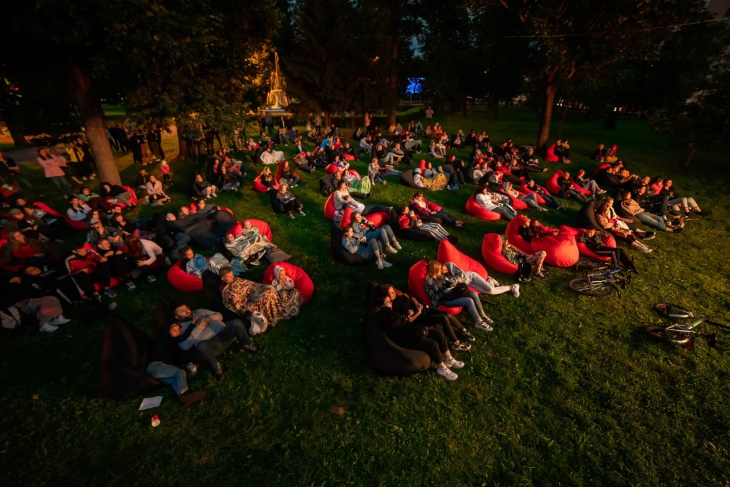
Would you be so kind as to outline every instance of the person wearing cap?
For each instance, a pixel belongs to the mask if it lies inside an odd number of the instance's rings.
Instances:
[[[123,238],[123,234],[121,230],[112,226],[105,226],[101,220],[97,218],[92,218],[89,222],[90,231],[88,237],[91,242],[96,243],[99,239],[104,238],[108,239],[113,246],[120,247],[124,245]]]
[[[116,291],[110,288],[111,282],[111,270],[107,258],[103,257],[95,250],[91,248],[88,244],[78,243],[74,247],[70,256],[65,259],[65,264],[68,274],[72,276],[78,285],[87,297],[96,299],[101,302],[101,297],[99,293],[95,288],[96,283],[104,293],[112,298],[117,295]]]
[[[69,198],[69,207],[66,212],[69,218],[74,221],[82,221],[86,219],[88,213],[92,211],[92,208],[88,205],[80,201],[77,195],[70,195]]]

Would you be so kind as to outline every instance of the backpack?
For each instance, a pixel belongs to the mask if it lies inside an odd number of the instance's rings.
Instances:
[[[515,275],[516,278],[519,283],[523,283],[530,282],[532,279],[534,271],[533,265],[528,262],[524,261],[518,264],[518,269]]]

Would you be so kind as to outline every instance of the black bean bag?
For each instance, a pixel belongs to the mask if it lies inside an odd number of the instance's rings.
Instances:
[[[144,393],[157,388],[161,385],[157,380],[147,375],[146,370],[149,355],[154,345],[153,341],[148,336],[125,321],[121,316],[114,314],[109,319],[104,331],[104,341],[101,360],[101,387],[105,394],[114,399],[127,399],[139,393]]]
[[[473,162],[470,162],[466,167],[464,170],[464,174],[465,180],[468,184],[472,184],[477,185],[479,184],[475,177],[474,176],[474,172],[475,168]]]
[[[221,210],[214,210],[210,212],[197,212],[171,223],[176,227],[191,237],[195,243],[204,248],[215,248],[218,243],[222,241],[227,231],[237,223],[235,216],[227,211]]]
[[[334,174],[327,174],[319,180],[320,193],[324,196],[327,196],[332,193],[336,190],[335,185],[336,179]]]
[[[334,260],[343,264],[350,266],[359,266],[374,262],[377,260],[374,255],[367,259],[365,259],[356,254],[352,254],[345,249],[342,244],[342,231],[333,223],[331,226],[331,249]]]
[[[362,338],[367,362],[378,375],[386,376],[405,377],[428,370],[431,364],[431,359],[425,352],[401,347],[389,339],[377,322],[373,305],[378,292],[378,284],[372,281],[367,284],[367,300],[369,309],[362,324]]]
[[[603,226],[599,224],[595,216],[595,200],[591,200],[583,204],[577,215],[577,228],[585,228],[591,225],[595,227],[599,233],[600,233],[604,236],[612,235],[609,231],[605,230]]]
[[[164,295],[158,295],[156,303],[156,313],[158,333],[164,332],[169,325],[175,322],[175,316],[174,311],[176,307],[180,306],[181,303],[178,303],[168,296]]]
[[[404,229],[400,228],[398,221],[398,213],[395,209],[391,209],[389,225],[395,234],[399,237],[407,240],[419,242],[432,241],[436,239],[428,232],[421,230],[409,228]]]
[[[241,318],[241,316],[225,307],[220,289],[221,281],[220,276],[207,268],[202,274],[203,288],[208,305],[208,309],[222,314],[225,322],[237,318]]]
[[[283,203],[277,198],[278,190],[271,187],[268,192],[272,209],[274,212],[279,214],[286,213],[286,210]]]

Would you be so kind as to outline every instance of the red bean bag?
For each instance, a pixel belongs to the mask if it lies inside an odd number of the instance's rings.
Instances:
[[[137,202],[137,197],[135,191],[131,187],[127,186],[122,186],[124,190],[131,194],[131,198],[129,198],[130,203],[132,204],[136,204]],[[115,204],[120,206],[122,209],[126,208],[126,205],[118,201]],[[110,196],[106,196],[108,197],[104,198],[107,202],[112,199],[114,199],[114,198]]]
[[[389,223],[390,218],[390,214],[387,212],[375,212],[367,215],[366,218],[374,224],[377,229],[386,224]]]
[[[473,216],[484,220],[491,221],[495,221],[501,218],[501,214],[482,208],[476,201],[474,195],[471,195],[466,202],[465,211],[469,214]]]
[[[543,205],[547,203],[544,199],[544,198],[534,191],[529,188],[526,182],[520,186],[519,191],[520,193],[525,195],[530,194],[535,194],[537,195],[537,199],[539,204]],[[548,192],[546,189],[539,186],[536,186],[541,188],[545,191]]]
[[[421,159],[419,165],[419,167],[422,173],[426,170],[427,163],[426,162],[424,159]]]
[[[545,188],[552,194],[557,196],[560,191],[560,187],[557,180],[564,175],[563,171],[556,171],[548,180],[545,185]],[[592,195],[590,191],[583,188],[575,182],[571,180],[573,188],[578,191],[584,195],[588,196]]]
[[[6,198],[19,191],[19,187],[12,185],[8,185],[10,189],[3,187],[5,186],[0,186],[0,195],[1,193],[4,198]]]
[[[558,267],[569,267],[577,263],[580,255],[576,242],[575,237],[568,227],[561,226],[557,235],[536,238],[531,241],[534,252],[545,251],[546,255],[545,263]]]
[[[605,262],[610,262],[611,258],[609,257],[603,257],[598,255],[586,246],[584,243],[576,242],[580,254],[589,258]],[[609,235],[602,238],[603,241],[606,246],[612,248],[616,248],[616,242],[613,236]],[[580,234],[585,233],[585,229],[581,229],[572,227],[565,226],[566,229],[569,229],[572,234],[577,238]]]
[[[219,207],[219,210],[225,211],[235,216],[234,212],[228,208],[226,207]]]
[[[181,268],[181,261],[177,261],[168,271],[167,276],[168,281],[178,290],[186,292],[195,292],[203,290],[203,283],[202,279],[188,273]]]
[[[325,204],[324,213],[325,218],[329,220],[334,220],[336,210],[334,204],[334,192],[328,198]]]
[[[592,194],[590,190],[585,189],[577,183],[575,181],[571,180],[573,188],[584,195],[585,196],[591,196]]]
[[[482,256],[487,265],[496,271],[508,274],[513,274],[518,271],[518,267],[505,259],[501,252],[503,244],[501,235],[492,233],[493,234],[485,234],[482,243]]]
[[[441,240],[438,249],[437,260],[442,263],[450,262],[454,264],[464,271],[467,272],[474,272],[478,274],[486,280],[488,276],[487,270],[480,263],[457,250],[448,240]]]
[[[304,270],[294,265],[284,262],[281,262],[269,265],[264,274],[263,281],[264,284],[271,284],[275,277],[274,272],[275,267],[278,266],[284,269],[288,277],[289,277],[294,281],[295,287],[300,293],[304,304],[308,303],[311,299],[314,291],[314,285],[310,277],[306,274]]]
[[[533,245],[522,238],[519,233],[519,227],[523,225],[527,217],[523,215],[517,215],[513,220],[509,222],[505,231],[505,236],[506,234],[509,243],[515,247],[521,252],[530,255],[535,253]],[[534,242],[537,239],[533,239]]]
[[[347,161],[355,161],[355,156],[350,154],[344,154],[343,158]]]
[[[547,149],[545,158],[547,162],[558,162],[558,158],[555,154],[555,144],[553,144]]]
[[[1,262],[0,263],[0,269],[10,272],[16,272],[21,269],[24,265],[6,265]],[[1,240],[0,238],[0,251],[1,253],[2,249],[8,242],[6,238],[2,238]],[[13,254],[15,254],[15,251],[13,251]]]
[[[611,163],[603,163],[596,168],[594,172],[594,177],[598,176],[599,173],[604,170],[610,167],[611,167]]]
[[[266,236],[270,242],[273,240],[273,235],[270,227],[267,222],[259,220],[253,219],[247,219],[251,224],[254,227],[258,228],[262,235]],[[238,236],[242,234],[243,227],[245,220],[244,220],[237,223],[227,231],[227,235],[230,234]]]
[[[275,176],[275,180],[277,184],[279,183],[281,176],[282,167],[285,161],[283,161],[278,163],[277,167],[277,171]],[[292,171],[292,175],[298,177],[297,173],[296,173]],[[291,169],[291,164],[290,166],[290,171]]]
[[[255,191],[262,193],[267,193],[269,190],[269,188],[260,182],[260,175],[254,179],[253,183],[253,187]],[[279,188],[278,179],[275,179],[274,188],[277,189]]]
[[[501,189],[498,189],[497,192],[503,195],[507,195],[511,202],[511,206],[516,210],[525,210],[528,208],[528,204],[521,200],[511,195],[509,195]]]
[[[428,264],[425,260],[421,260],[412,266],[409,272],[408,280],[410,295],[415,297],[427,305],[432,306],[432,304],[425,290],[425,281],[427,274],[427,268]],[[458,307],[453,308],[440,305],[438,309],[442,311],[447,312],[453,315],[457,315],[461,312],[462,308]]]
[[[62,218],[69,226],[77,230],[87,230],[87,224],[85,220],[77,221],[73,220],[66,214],[62,214],[53,209],[49,207],[44,203],[40,202],[37,202],[32,205],[46,212],[51,215]]]
[[[340,169],[336,166],[332,164],[328,164],[324,169],[325,173],[332,174],[334,174],[338,172],[339,170]]]

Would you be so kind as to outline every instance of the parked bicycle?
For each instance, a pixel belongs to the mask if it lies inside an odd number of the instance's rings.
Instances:
[[[616,291],[621,297],[621,290],[626,288],[631,282],[633,272],[629,269],[625,269],[620,267],[611,269],[606,264],[595,267],[590,273],[583,277],[572,279],[568,284],[571,290],[583,295],[595,297],[600,297],[607,296]]]
[[[673,324],[664,326],[658,325],[650,325],[645,328],[647,334],[655,340],[666,344],[684,346],[689,349],[693,349],[696,337],[701,337],[706,338],[709,346],[713,347],[717,345],[717,335],[713,333],[708,334],[699,332],[698,328],[702,323],[725,329],[730,330],[730,326],[700,317],[696,318],[692,312],[680,306],[670,304],[660,303],[655,305],[655,309],[658,313],[674,322]]]

